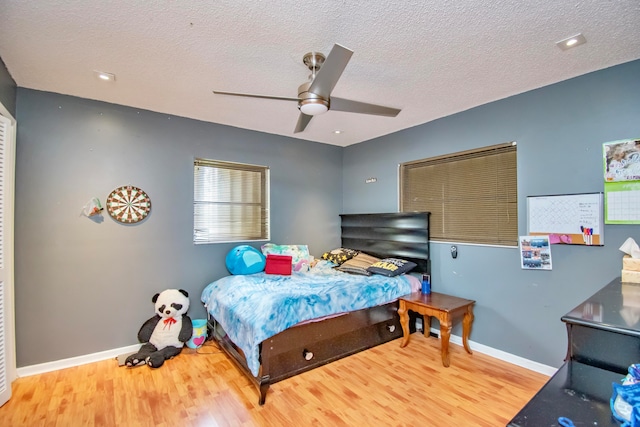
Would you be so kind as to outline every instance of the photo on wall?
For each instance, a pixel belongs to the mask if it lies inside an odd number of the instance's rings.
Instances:
[[[529,270],[552,270],[552,263],[549,236],[520,236],[519,241],[521,260],[521,268]]]
[[[603,143],[603,160],[604,176],[605,182],[636,181],[640,180],[640,139],[629,139]]]

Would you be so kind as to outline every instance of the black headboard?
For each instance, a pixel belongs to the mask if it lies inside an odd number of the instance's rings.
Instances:
[[[396,213],[354,214],[341,214],[342,246],[362,251],[377,257],[395,257],[410,260],[419,265],[414,271],[424,273],[430,273],[429,230],[429,212],[400,212]]]

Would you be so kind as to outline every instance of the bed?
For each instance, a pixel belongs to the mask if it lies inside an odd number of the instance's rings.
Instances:
[[[258,388],[259,404],[263,406],[270,385],[303,372],[403,336],[397,311],[398,307],[397,297],[415,290],[415,278],[404,276],[389,278],[377,275],[366,277],[330,271],[320,264],[314,274],[294,274],[290,276],[277,276],[260,273],[248,276],[229,276],[209,284],[202,293],[202,300],[207,310],[213,339]],[[395,257],[411,261],[417,264],[411,273],[430,273],[429,244],[429,213],[341,214],[342,247],[358,250],[379,258]],[[250,315],[252,321],[261,322],[257,328],[249,328],[234,301],[250,298],[239,293],[244,286],[253,287],[254,296],[260,293],[261,297],[251,299],[256,308]],[[269,301],[285,291],[290,293],[281,309],[272,310],[272,315],[257,319],[263,311],[259,306],[269,307]],[[348,312],[340,304],[347,298],[353,303]],[[360,280],[358,285],[351,284],[352,280]],[[327,306],[329,300],[338,306]],[[307,281],[298,285],[300,277]]]

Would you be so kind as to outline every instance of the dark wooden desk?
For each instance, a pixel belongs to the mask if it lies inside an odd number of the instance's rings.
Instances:
[[[427,337],[430,330],[431,320],[431,316],[437,317],[440,324],[440,333],[442,362],[445,367],[450,367],[449,352],[449,343],[453,320],[456,316],[463,315],[463,332],[462,336],[464,349],[470,354],[473,354],[468,344],[468,340],[471,330],[471,326],[474,318],[473,313],[473,307],[474,301],[434,292],[428,294],[424,294],[417,292],[399,298],[399,308],[398,312],[403,332],[403,339],[400,347],[404,347],[409,343],[410,337],[408,309],[424,316],[424,322],[423,329]]]
[[[507,427],[532,427],[559,426],[558,417],[570,418],[576,427],[583,426],[614,426],[619,427],[620,423],[612,417],[609,400],[612,394],[612,383],[620,381],[623,376],[619,374],[590,365],[574,361],[568,361],[558,370],[546,384],[509,423]]]
[[[612,393],[612,383],[621,381],[626,374],[630,365],[640,361],[640,284],[624,283],[618,277],[560,319],[566,324],[568,337],[568,347],[565,363],[548,382],[508,424],[513,427],[558,425],[558,417],[570,418],[576,426],[617,426],[621,425],[613,418],[609,404]]]

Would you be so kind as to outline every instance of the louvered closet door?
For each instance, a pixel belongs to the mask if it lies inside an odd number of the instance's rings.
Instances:
[[[0,114],[0,406],[7,402],[11,396],[11,382],[15,374],[14,345],[13,284],[12,264],[13,244],[13,201],[14,143],[14,127],[11,121]]]

